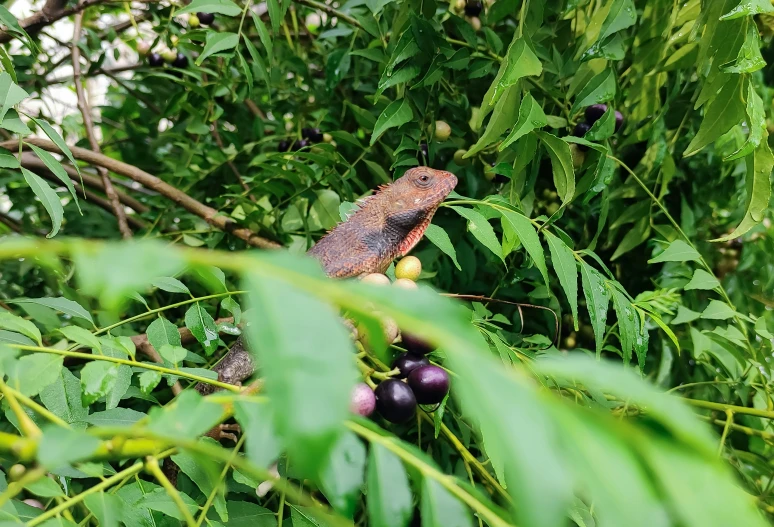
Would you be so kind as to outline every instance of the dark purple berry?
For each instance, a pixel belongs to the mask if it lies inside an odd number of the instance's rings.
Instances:
[[[623,114],[619,111],[615,111],[615,131],[617,132],[623,126],[624,122],[624,118]]]
[[[429,360],[423,355],[417,355],[409,352],[407,353],[402,353],[396,357],[392,364],[392,368],[398,368],[401,373],[395,377],[402,379],[406,378],[412,371],[421,366],[429,364]]]
[[[585,117],[588,124],[592,125],[605,114],[608,108],[606,104],[596,104],[586,108],[585,113]]]
[[[288,151],[290,147],[290,143],[286,140],[281,140],[277,146],[277,150],[280,152],[284,152]]]
[[[302,137],[314,143],[320,143],[323,139],[323,134],[319,128],[303,128],[301,134],[302,132]]]
[[[408,378],[408,382],[410,387],[413,392],[418,403],[423,404],[435,404],[440,403],[449,391],[449,377],[447,372],[443,369],[434,365],[426,365],[418,368],[412,371]]]
[[[423,340],[403,331],[401,335],[403,346],[409,352],[415,355],[425,355],[433,351],[434,349],[430,344]]]
[[[399,380],[393,379],[388,379],[380,383],[374,391],[376,398],[376,407],[380,414],[388,421],[395,423],[399,423],[406,422],[414,416],[416,409],[417,402],[414,394],[411,388],[405,383]]]
[[[215,19],[215,15],[212,13],[197,12],[197,17],[202,25],[209,25],[213,23]]]
[[[478,17],[483,9],[483,5],[481,1],[468,1],[465,6],[464,11],[467,16],[472,17]]]
[[[293,144],[292,150],[296,151],[306,147],[309,146],[310,142],[306,139],[302,139],[297,141]]]
[[[579,122],[574,129],[573,135],[577,137],[583,137],[591,129],[591,125],[585,122]]]
[[[376,399],[373,390],[366,384],[361,382],[355,385],[351,393],[350,410],[353,413],[368,417],[373,413],[376,403]]]
[[[164,60],[162,56],[158,53],[153,52],[148,55],[148,64],[152,67],[162,67],[164,64]]]
[[[172,63],[171,63],[173,67],[180,68],[186,68],[188,65],[188,59],[184,54],[180,53],[178,53],[176,57]]]

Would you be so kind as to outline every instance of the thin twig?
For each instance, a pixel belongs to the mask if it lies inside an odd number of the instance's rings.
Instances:
[[[251,189],[244,181],[241,175],[232,160],[227,160],[227,164],[237,179],[243,189],[248,195],[251,201],[256,202],[256,198],[251,193]],[[221,151],[223,151],[225,147],[218,130],[218,122],[217,120],[212,123],[212,134],[215,141]]]
[[[72,56],[73,78],[76,90],[79,108],[83,118],[83,123],[90,146],[95,153],[100,154],[101,150],[95,134],[90,105],[86,99],[85,91],[81,81],[80,52],[78,45],[82,29],[83,11],[75,14],[72,48]],[[98,172],[102,180],[107,198],[110,202],[117,220],[119,229],[124,239],[130,239],[133,234],[127,223],[126,214],[109,177],[108,172],[104,167],[97,167]]]
[[[218,229],[231,234],[255,247],[275,249],[281,246],[277,243],[257,235],[251,229],[240,227],[231,219],[158,178],[134,166],[83,148],[72,146],[70,150],[74,158],[84,161],[95,166],[101,166],[119,175],[127,177],[173,201],[191,213],[203,219],[208,223]],[[61,149],[53,142],[45,139],[29,137],[24,140],[24,144],[33,144],[47,151],[62,154]],[[0,143],[0,147],[14,151],[19,149],[19,141],[14,139]]]

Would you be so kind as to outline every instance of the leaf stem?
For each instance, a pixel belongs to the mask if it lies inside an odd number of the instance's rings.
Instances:
[[[240,388],[234,385],[222,382],[197,375],[148,363],[132,361],[115,357],[76,352],[43,347],[14,344],[6,344],[10,347],[28,351],[49,353],[63,356],[88,360],[99,360],[151,370],[161,373],[185,378],[206,384],[208,384],[236,393],[241,392]]]
[[[774,419],[774,411],[764,410],[720,403],[695,399],[682,398],[682,400],[693,406],[719,411],[726,412],[730,411],[734,413],[749,415],[770,419]]]
[[[24,435],[32,439],[38,439],[42,434],[40,429],[25,412],[17,400],[14,393],[10,391],[4,381],[0,380],[0,391],[9,404],[11,410],[19,421],[19,425]]]
[[[352,431],[371,442],[382,446],[416,469],[424,476],[435,480],[448,491],[480,515],[493,527],[513,527],[472,495],[458,485],[454,477],[445,474],[415,456],[407,450],[401,447],[399,443],[389,438],[382,436],[355,422],[349,421],[345,425]]]
[[[169,480],[159,467],[158,461],[154,456],[149,456],[146,461],[145,468],[154,476],[177,506],[180,510],[187,524],[191,527],[196,526],[196,521],[174,485]]]
[[[138,461],[131,466],[119,472],[88,489],[37,516],[27,522],[27,527],[33,527],[40,524],[82,501],[87,497],[109,487],[118,482],[126,477],[140,472],[143,467],[143,463]]]

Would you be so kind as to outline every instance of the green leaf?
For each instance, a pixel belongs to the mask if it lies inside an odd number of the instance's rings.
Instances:
[[[19,298],[7,302],[20,305],[29,303],[42,305],[71,316],[85,320],[94,325],[93,320],[89,312],[76,302],[63,297],[45,297],[41,298]]]
[[[267,6],[273,30],[276,36],[278,33],[283,16],[283,12],[280,7],[278,0],[267,0]]]
[[[166,360],[176,365],[184,360],[188,353],[188,352],[185,348],[178,346],[173,346],[166,344],[158,349],[159,354]]]
[[[107,410],[93,413],[82,420],[95,426],[112,427],[128,427],[133,425],[140,420],[146,417],[146,414],[129,408],[115,408]]]
[[[49,123],[44,120],[31,117],[29,118],[35,122],[61,151],[70,161],[75,170],[80,174],[80,169],[73,156],[72,153],[66,143],[55,129],[52,128]]]
[[[388,105],[380,115],[376,122],[370,143],[372,147],[384,132],[391,128],[399,127],[413,119],[413,112],[406,98],[394,101]]]
[[[58,232],[62,223],[64,211],[59,197],[55,191],[51,188],[47,182],[32,172],[23,167],[20,169],[25,180],[43,205],[50,217],[53,225],[52,230],[47,236],[47,238],[53,238]]]
[[[544,278],[546,285],[549,284],[547,268],[543,248],[541,244],[536,230],[528,218],[518,213],[504,209],[500,209],[505,225],[506,223],[518,237],[527,252]]]
[[[188,13],[194,13],[199,12],[223,14],[227,16],[234,17],[242,13],[242,8],[230,0],[193,0],[192,2],[183,8],[175,12],[176,16]]]
[[[616,82],[614,72],[609,67],[592,78],[577,95],[576,100],[572,108],[571,113],[575,113],[581,108],[595,104],[609,101],[613,99],[616,93]]]
[[[68,189],[80,211],[77,194],[71,179],[59,161],[48,152],[32,144],[27,144],[44,163],[49,169]]]
[[[118,365],[104,361],[91,361],[81,371],[82,402],[84,406],[89,406],[108,393],[115,385],[118,374]]]
[[[670,324],[676,325],[690,322],[699,318],[702,314],[689,309],[684,306],[680,305],[678,308],[677,314]]]
[[[164,345],[177,346],[181,346],[181,338],[177,327],[164,317],[158,317],[147,327],[146,331],[150,344],[157,350],[161,349]]]
[[[545,237],[549,247],[553,268],[566,295],[570,306],[573,318],[575,331],[579,330],[578,321],[578,275],[575,258],[572,249],[566,245],[563,241],[554,235],[547,231],[543,231]]]
[[[542,72],[542,64],[525,39],[517,37],[518,31],[514,37],[502,62],[499,70],[493,82],[486,93],[483,100],[477,127],[480,128],[484,118],[494,107],[508,88],[515,85],[520,79],[529,76],[539,76]]]
[[[9,108],[10,108],[21,102],[29,96],[29,94],[13,82],[12,77],[5,71],[0,74],[0,124],[2,122]]]
[[[692,290],[696,289],[707,290],[711,290],[720,286],[720,283],[715,276],[701,269],[697,269],[689,283],[684,286],[684,290]]]
[[[449,237],[447,232],[442,228],[433,224],[429,224],[425,232],[425,237],[443,252],[451,258],[455,266],[458,270],[462,270],[457,260],[456,250]]]
[[[146,371],[139,375],[139,382],[142,393],[147,394],[151,393],[154,388],[158,385],[162,378],[160,373],[155,371]]]
[[[118,527],[120,521],[124,520],[123,505],[121,500],[115,495],[100,491],[100,492],[90,494],[84,498],[84,502],[89,511],[92,513],[99,523],[99,527]]]
[[[239,42],[239,35],[229,32],[222,32],[208,31],[207,34],[205,46],[200,55],[196,61],[196,65],[201,65],[204,60],[211,55],[221,52],[230,50],[236,47]]]
[[[756,24],[748,24],[747,35],[736,59],[720,66],[721,71],[728,73],[750,73],[760,70],[766,66],[766,62],[762,56],[760,51],[761,41]]]
[[[422,527],[469,527],[473,525],[471,516],[467,508],[436,481],[428,477],[422,479],[421,502],[421,511]]]
[[[221,307],[232,314],[234,318],[234,324],[236,325],[240,324],[242,311],[239,303],[230,296],[225,298],[221,302]]]
[[[265,25],[258,15],[251,9],[250,13],[262,44],[266,50],[269,63],[271,63],[273,55],[273,44],[272,39]]]
[[[541,128],[547,125],[547,118],[542,108],[530,93],[527,93],[522,100],[517,121],[512,130],[498,148],[501,152],[510,145],[531,131],[537,129]]]
[[[545,146],[551,159],[554,184],[563,203],[568,203],[574,197],[575,191],[575,174],[569,144],[553,135],[545,132],[537,132],[537,134]]]
[[[733,9],[720,17],[720,21],[730,20],[752,15],[764,13],[774,13],[774,7],[770,1],[771,0],[740,0],[739,4]]]
[[[686,157],[694,155],[727,132],[745,118],[745,106],[743,94],[743,84],[741,75],[733,75],[725,84],[706,109],[704,117],[698,130],[683,154]]]
[[[268,527],[277,525],[276,516],[274,512],[250,502],[244,501],[230,501],[227,503],[228,517],[228,527]]]
[[[615,287],[611,287],[613,302],[617,317],[622,356],[626,365],[631,362],[632,353],[637,336],[637,325],[639,321],[635,309],[628,298]]]
[[[171,277],[160,277],[151,281],[152,286],[165,291],[173,293],[191,294],[188,287],[178,279]]]
[[[102,346],[98,338],[86,329],[76,326],[67,326],[59,329],[60,332],[70,341],[81,345],[85,347],[94,349],[101,353],[102,350]]]
[[[41,333],[35,324],[4,310],[0,312],[0,328],[15,332],[20,333],[28,337],[34,341],[40,346],[42,346]]]
[[[7,150],[0,148],[0,168],[19,168],[20,166],[18,159],[12,154]]]
[[[368,490],[367,503],[369,519],[369,525],[376,527],[405,527],[412,515],[412,498],[407,476],[401,462],[397,456],[379,444],[372,444],[370,450],[367,471],[367,486]]]
[[[281,443],[275,430],[273,412],[270,405],[252,402],[235,401],[234,406],[234,414],[241,427],[246,440],[245,445],[247,457],[253,465],[263,468],[268,468],[270,464],[277,460],[281,452]]]
[[[755,150],[753,155],[747,157],[746,170],[747,203],[744,217],[740,224],[728,235],[712,240],[714,242],[722,242],[734,239],[743,235],[762,221],[767,210],[771,194],[771,184],[770,179],[774,163],[774,157],[767,143],[765,134],[760,144]]]
[[[194,336],[203,346],[207,355],[211,355],[218,347],[219,336],[217,327],[212,317],[198,301],[188,309],[185,315],[185,324]]]
[[[63,356],[44,353],[34,353],[22,357],[17,361],[13,372],[8,372],[9,377],[8,384],[28,397],[32,397],[40,393],[40,391],[56,381],[59,377],[63,364]]]
[[[251,324],[245,329],[249,344],[256,354],[266,381],[266,392],[273,408],[275,425],[295,463],[304,470],[315,472],[321,466],[341,431],[341,425],[348,414],[350,392],[356,376],[351,355],[352,344],[344,327],[332,307],[286,283],[256,274],[247,276],[245,289],[250,290],[249,299],[251,308],[263,314],[271,324]],[[280,268],[291,268],[304,275],[319,275],[319,268],[315,262],[304,259],[302,263],[287,254],[274,253],[260,256],[265,265]]]
[[[47,498],[56,497],[64,497],[65,495],[60,486],[53,480],[46,477],[44,477],[33,482],[29,483],[24,486],[24,489],[38,496]]]
[[[718,300],[711,300],[707,308],[701,313],[701,318],[715,320],[724,320],[736,316],[736,312],[726,303]]]
[[[494,110],[485,130],[478,140],[467,152],[463,157],[466,159],[475,155],[491,144],[499,139],[504,132],[513,125],[513,121],[517,119],[517,108],[519,107],[521,96],[521,90],[519,86],[511,86],[506,89],[503,95],[496,104]]]
[[[610,294],[608,289],[605,284],[605,279],[598,271],[583,261],[581,264],[581,274],[583,289],[590,320],[594,333],[596,345],[596,352],[598,359],[601,355],[602,347],[606,325],[608,306],[610,299]]]
[[[139,500],[134,503],[132,508],[137,509],[142,509],[146,508],[164,514],[182,522],[184,518],[177,504],[167,493],[163,488],[158,487],[149,492],[146,492]],[[200,509],[196,502],[183,492],[179,492],[181,499],[191,515],[195,516]],[[158,524],[151,515],[151,522],[148,527],[158,525]],[[147,485],[147,482],[142,483]]]
[[[476,239],[505,263],[502,248],[493,228],[485,217],[481,214],[473,209],[460,207],[449,207],[468,220],[468,229]]]
[[[192,390],[187,390],[177,397],[174,406],[165,408],[159,407],[152,407],[149,413],[148,429],[155,434],[175,440],[182,439],[193,439],[213,428],[220,420],[223,410],[220,405],[204,398],[197,392]]]
[[[754,83],[748,83],[746,107],[747,123],[750,131],[747,139],[743,145],[737,150],[728,156],[724,157],[724,161],[728,161],[738,159],[746,156],[754,151],[768,135],[767,129],[765,112],[762,100],[755,90]]]
[[[649,260],[648,259],[648,264],[667,262],[683,262],[700,260],[701,256],[694,247],[681,240],[675,240],[662,252],[657,256]]]
[[[645,242],[648,238],[651,231],[649,217],[645,216],[635,223],[635,224],[627,233],[624,237],[611,258],[611,261],[614,261],[624,254]]]
[[[636,23],[636,9],[632,0],[614,0],[609,12],[602,26],[601,32],[598,41],[603,41],[609,36],[617,32],[632,26]]]
[[[352,518],[360,495],[363,482],[366,463],[366,449],[362,442],[351,432],[346,432],[340,436],[320,472],[318,477],[326,499],[337,512],[347,518]]]
[[[40,440],[38,451],[38,461],[48,469],[56,469],[75,462],[87,459],[95,452],[100,445],[100,440],[81,431],[72,429],[67,429],[54,425],[49,425],[43,429],[43,434]]]
[[[225,522],[229,522],[228,512],[226,507],[225,492],[225,486],[219,475],[223,469],[222,464],[215,461],[203,455],[187,451],[183,451],[170,457],[187,477],[188,476],[205,496],[210,496],[214,493],[213,505],[221,520]]]
[[[83,406],[81,400],[81,389],[79,379],[66,368],[61,368],[56,380],[40,391],[40,397],[41,401],[48,410],[68,423],[72,423],[83,421],[88,415],[88,409]]]

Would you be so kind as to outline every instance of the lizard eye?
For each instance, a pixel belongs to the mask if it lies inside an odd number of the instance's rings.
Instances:
[[[423,188],[428,188],[431,183],[431,176],[427,174],[421,174],[415,179],[415,183],[418,187]]]

